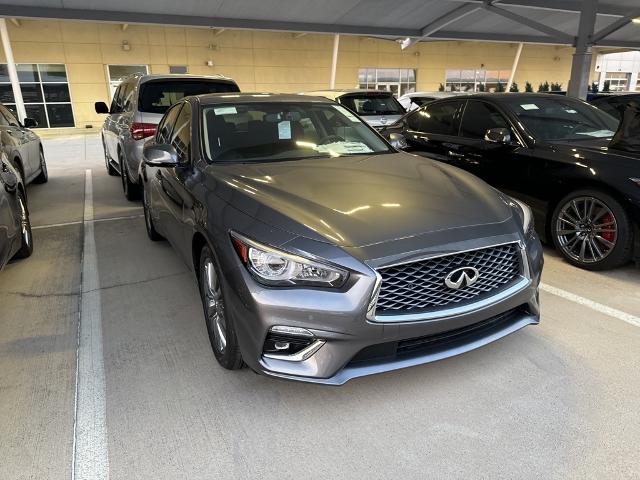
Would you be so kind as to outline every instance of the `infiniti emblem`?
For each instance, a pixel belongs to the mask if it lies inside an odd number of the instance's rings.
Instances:
[[[450,272],[446,277],[444,282],[446,286],[452,289],[461,289],[473,285],[479,278],[480,274],[477,268],[471,267],[461,267]]]

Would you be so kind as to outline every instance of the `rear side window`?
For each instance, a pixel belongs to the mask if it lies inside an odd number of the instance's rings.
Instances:
[[[206,80],[184,80],[154,80],[143,83],[140,88],[139,99],[139,111],[147,113],[153,113],[164,114],[170,106],[187,96],[212,93],[239,92],[239,88],[235,83]]]
[[[417,110],[407,118],[407,126],[412,130],[427,133],[456,136],[458,130],[456,118],[456,114],[460,105],[460,101],[449,101],[435,104],[431,103]]]
[[[372,115],[403,115],[405,111],[401,104],[391,95],[373,95],[365,93],[361,95],[354,95],[344,96],[340,98],[340,103],[358,114],[363,116]]]
[[[483,139],[487,130],[494,128],[505,128],[509,129],[509,125],[504,116],[492,105],[481,101],[469,100],[463,114],[461,129],[461,135],[466,138]]]

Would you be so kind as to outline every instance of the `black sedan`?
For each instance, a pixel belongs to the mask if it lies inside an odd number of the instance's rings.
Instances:
[[[603,111],[577,99],[543,94],[482,94],[435,101],[412,112],[382,132],[396,147],[445,162],[472,172],[495,187],[529,204],[533,208],[538,230],[542,237],[553,242],[557,249],[570,263],[583,268],[595,270],[611,268],[627,263],[634,255],[637,261],[640,256],[640,154],[611,148],[609,144],[618,126],[618,121]]]
[[[14,257],[19,258],[24,258],[31,255],[33,247],[32,234],[24,187],[22,180],[17,172],[4,154],[0,154],[0,269],[4,268],[5,264]]]
[[[589,101],[591,104],[603,110],[607,113],[613,116],[619,120],[621,119],[627,106],[631,101],[635,101],[636,103],[640,103],[640,93],[634,93],[630,94],[617,94],[599,95]]]

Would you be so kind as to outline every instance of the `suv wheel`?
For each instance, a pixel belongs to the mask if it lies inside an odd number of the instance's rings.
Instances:
[[[121,152],[119,152],[119,161],[121,172],[121,176],[124,194],[128,201],[135,201],[139,199],[140,193],[140,186],[132,182],[129,176],[127,167],[126,162],[123,157]]]
[[[48,172],[46,163],[43,151],[41,147],[40,152],[40,174],[35,178],[34,183],[43,184],[41,183],[46,183],[48,180]]]
[[[569,263],[588,270],[602,270],[614,268],[627,263],[631,258],[633,242],[633,230],[628,214],[618,201],[606,193],[595,190],[580,190],[571,193],[561,200],[554,211],[551,222],[552,239],[557,249]]]
[[[33,253],[33,239],[28,209],[25,197],[22,191],[18,191],[17,197],[19,206],[20,223],[21,233],[21,246],[15,256],[17,258],[27,258]]]
[[[201,249],[199,269],[199,278],[200,292],[208,334],[214,354],[220,365],[229,370],[234,370],[242,367],[242,359],[232,321],[226,309],[223,291],[226,287],[223,278],[219,273],[217,263],[210,248],[206,245]]]

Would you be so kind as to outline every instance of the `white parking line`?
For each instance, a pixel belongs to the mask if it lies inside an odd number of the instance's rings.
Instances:
[[[138,214],[134,215],[130,215],[113,217],[94,219],[89,222],[96,223],[114,221],[127,219],[140,218],[145,216],[142,214]],[[60,223],[35,226],[32,227],[32,230],[53,228],[60,227],[75,225],[79,225],[85,223],[86,219],[85,221],[76,221]]]
[[[74,435],[74,448],[72,468],[72,480],[107,480],[109,476],[109,465],[107,445],[106,411],[105,398],[105,381],[101,317],[101,304],[94,229],[94,221],[92,179],[92,171],[87,169],[85,179],[84,220],[83,224],[84,234],[81,286],[81,301],[78,332],[75,410]]]
[[[555,287],[542,283],[540,285],[540,289],[554,295],[579,304],[604,314],[618,319],[635,326],[640,327],[640,317],[638,317],[620,310],[604,305],[589,299]]]

